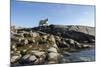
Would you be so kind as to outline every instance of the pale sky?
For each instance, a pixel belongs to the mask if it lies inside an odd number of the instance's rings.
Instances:
[[[48,18],[49,19],[48,23],[49,21],[49,24],[53,24],[68,25],[78,25],[91,26],[95,26],[95,6],[91,5],[81,5],[69,4],[65,4],[51,3],[35,2],[25,2],[21,1],[23,2],[12,0],[11,1],[11,24],[17,25],[18,26],[27,27],[31,27],[38,26],[39,21],[42,19]]]

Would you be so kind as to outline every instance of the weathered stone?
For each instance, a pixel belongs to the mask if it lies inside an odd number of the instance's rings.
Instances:
[[[32,48],[32,44],[31,46],[30,44],[28,48]]]
[[[35,38],[35,37],[39,36],[39,33],[34,32],[30,34],[32,35],[31,36]]]
[[[34,60],[34,64],[40,64],[39,60],[38,58],[35,62]]]
[[[70,44],[66,43],[68,42],[62,41],[61,44],[62,47],[65,48],[63,47],[70,48]]]
[[[17,56],[12,56],[11,59],[11,63],[13,63],[17,62],[17,59],[18,61],[21,57],[21,55],[15,55]]]
[[[43,37],[42,35],[43,39],[47,40],[48,36],[49,35],[43,35]]]
[[[16,51],[16,53],[20,54],[21,52],[20,51]]]
[[[38,57],[45,56],[45,52],[43,52],[32,50],[34,51],[31,51],[33,55],[34,55]]]
[[[16,45],[12,45],[11,48],[14,49],[16,48]]]
[[[30,56],[30,54],[26,54],[28,55],[25,55],[21,58],[24,60],[28,59]]]
[[[25,52],[28,50],[24,49],[21,51]]]
[[[58,36],[57,36],[54,38],[58,41],[61,41],[61,38]]]
[[[74,40],[70,39],[69,38],[69,43],[72,44],[74,44]]]
[[[89,48],[93,46],[86,44],[85,44],[81,46],[84,48]]]
[[[29,61],[32,62],[36,61],[37,60],[36,56],[33,55],[29,57]]]
[[[11,48],[11,50],[16,51],[17,49],[16,45],[12,45]]]
[[[82,45],[76,41],[75,40],[75,44],[76,48],[82,48]]]
[[[20,63],[23,64],[34,64],[34,63],[37,59],[35,55],[34,55],[26,54],[28,55],[24,55],[21,60]]]
[[[51,35],[48,37],[48,41],[53,43],[54,45],[55,43],[55,39],[53,35]]]
[[[48,53],[48,58],[49,64],[52,60],[53,61],[56,63],[58,62],[59,54],[58,53],[50,52],[52,53]]]
[[[28,44],[28,40],[26,38],[24,42],[25,45]]]
[[[44,62],[46,57],[46,54],[45,56],[43,52],[33,51],[33,53],[30,53],[33,55],[28,54],[22,57],[21,63],[30,64],[40,64]],[[37,52],[39,53],[36,53]]]
[[[56,48],[57,50],[58,48],[58,47],[55,43],[52,47]]]
[[[27,49],[23,49],[21,52],[22,55],[25,55],[27,51]]]
[[[48,50],[48,52],[53,52],[57,53],[57,49],[53,47],[50,47]]]
[[[25,38],[30,37],[31,37],[31,36],[30,32],[23,31],[25,32],[23,34]]]

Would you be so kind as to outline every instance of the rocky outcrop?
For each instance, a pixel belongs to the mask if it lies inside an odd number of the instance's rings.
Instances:
[[[50,26],[40,27],[33,28],[33,30],[39,30],[43,32],[44,32],[55,35],[66,38],[70,38],[83,43],[86,42],[93,42],[95,38],[95,28],[93,27],[83,26],[79,26],[75,25],[77,26],[71,25],[67,26],[61,25],[48,25]],[[40,30],[40,28],[41,28],[41,29]]]
[[[31,28],[23,28],[15,29],[15,28],[11,30],[11,63],[14,64],[18,63],[20,65],[29,65],[46,64],[50,64],[57,63],[61,62],[58,60],[61,59],[62,55],[60,54],[64,52],[62,51],[68,51],[64,54],[68,53],[66,54],[71,55],[67,52],[74,50],[76,50],[86,48],[90,48],[95,45],[93,45],[85,44],[88,43],[95,43],[95,36],[94,31],[95,33],[94,29],[96,28],[84,26],[68,26],[54,25],[50,25],[48,26],[42,26]]]

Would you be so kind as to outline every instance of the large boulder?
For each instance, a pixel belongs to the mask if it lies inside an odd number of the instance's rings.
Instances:
[[[59,54],[57,53],[52,52],[48,53],[48,64],[57,63],[58,63],[59,59],[58,61],[59,57]]]
[[[51,47],[46,51],[51,52],[57,53],[57,49],[53,47]]]
[[[34,64],[36,60],[37,61],[38,60],[35,55],[26,54],[28,55],[24,55],[21,60],[20,63],[21,64]]]
[[[18,61],[21,57],[21,55],[14,55],[12,56],[11,57],[11,63],[14,63]]]
[[[33,55],[29,57],[29,61],[33,62],[37,60],[36,56]]]

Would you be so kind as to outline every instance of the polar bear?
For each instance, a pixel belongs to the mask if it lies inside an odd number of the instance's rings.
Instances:
[[[39,26],[48,26],[48,17],[47,19],[41,20],[40,19]]]

